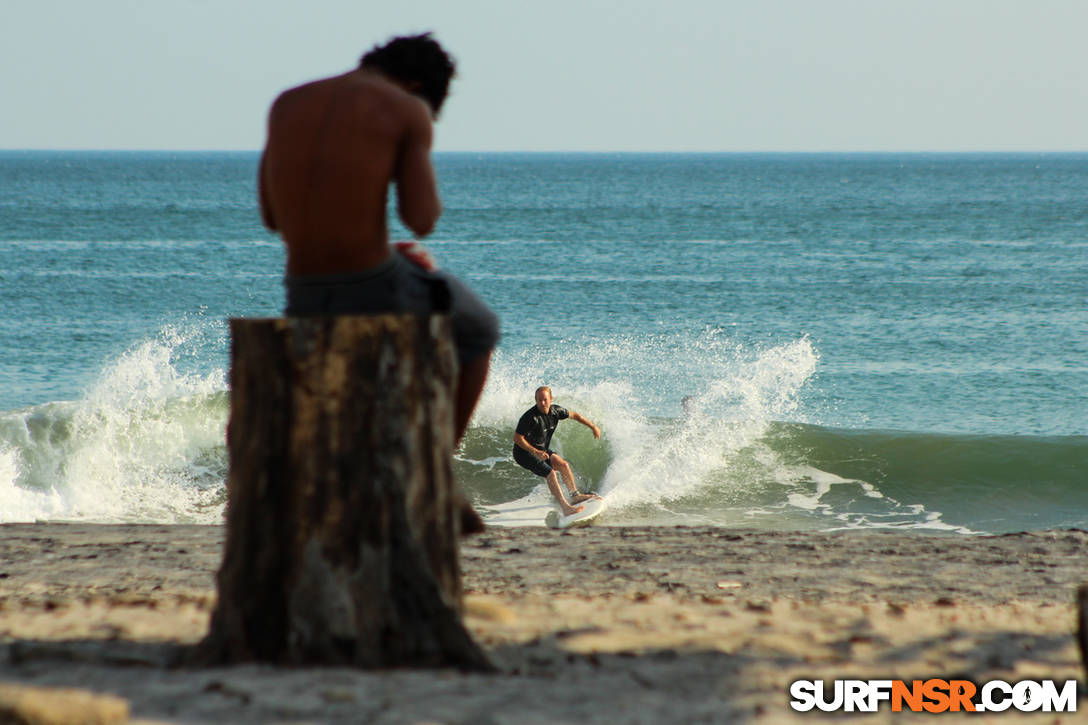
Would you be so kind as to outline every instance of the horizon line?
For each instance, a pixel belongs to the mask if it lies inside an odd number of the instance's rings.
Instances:
[[[614,150],[556,149],[552,150],[512,149],[491,150],[485,149],[433,149],[432,154],[560,154],[663,155],[697,155],[806,154],[810,155],[825,154],[869,155],[884,154],[914,154],[918,155],[965,154],[993,155],[998,154],[1079,154],[1088,153],[1088,148],[1080,149],[824,149],[816,150],[793,149],[713,150]],[[120,148],[94,147],[37,147],[33,148],[0,148],[0,153],[173,153],[181,154],[222,153],[261,153],[262,149],[228,148]]]

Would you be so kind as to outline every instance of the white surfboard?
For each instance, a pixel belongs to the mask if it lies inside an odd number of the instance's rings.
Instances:
[[[572,527],[588,525],[606,509],[604,498],[593,498],[580,503],[582,510],[568,516],[562,516],[556,509],[550,510],[545,518],[545,523],[549,528],[558,529],[564,529]]]
[[[482,515],[487,526],[514,527],[538,527],[543,523],[547,525],[547,515],[554,512],[558,524],[557,504],[547,488],[542,485],[526,496],[516,500],[492,505],[481,505],[476,508]]]
[[[554,500],[545,487],[541,488],[520,499],[493,505],[483,505],[478,508],[487,526],[514,527],[536,527],[540,526],[548,512],[553,509],[555,505]]]

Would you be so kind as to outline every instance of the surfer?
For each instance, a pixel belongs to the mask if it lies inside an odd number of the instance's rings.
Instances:
[[[286,315],[297,316],[406,312],[421,314],[449,312],[460,366],[455,403],[455,442],[461,441],[486,380],[491,354],[499,338],[498,318],[462,281],[436,268],[431,257],[412,242],[390,246],[386,210],[389,185],[395,185],[399,218],[419,238],[431,233],[442,211],[430,155],[434,122],[446,98],[456,64],[429,34],[396,38],[364,54],[358,67],[341,75],[311,82],[285,91],[274,101],[268,116],[267,141],[260,163],[258,181],[261,218],[269,229],[280,232],[286,247]],[[463,532],[483,531],[482,522],[466,501],[462,507]]]
[[[545,478],[551,492],[558,502],[564,516],[575,514],[584,508],[576,504],[599,497],[595,494],[580,493],[577,489],[572,471],[568,462],[549,448],[552,436],[560,420],[569,418],[589,427],[596,439],[601,437],[600,428],[578,413],[553,404],[553,395],[550,387],[542,386],[535,391],[536,404],[524,413],[519,420],[514,435],[513,457],[518,464],[535,474]],[[560,474],[571,497],[569,503],[559,483]]]

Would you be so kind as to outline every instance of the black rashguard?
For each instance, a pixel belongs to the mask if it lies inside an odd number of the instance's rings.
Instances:
[[[549,451],[550,442],[559,421],[569,418],[569,413],[565,408],[553,404],[547,414],[541,412],[535,405],[522,415],[516,427],[515,432],[525,437],[527,441],[537,449]],[[530,452],[515,444],[513,448],[513,456],[516,462],[539,476],[547,476],[551,471],[550,464],[537,458]]]
[[[535,447],[544,450],[548,449],[552,437],[559,421],[569,418],[569,413],[565,408],[553,404],[547,414],[543,413],[535,405],[524,413],[519,420],[515,432],[522,435]]]

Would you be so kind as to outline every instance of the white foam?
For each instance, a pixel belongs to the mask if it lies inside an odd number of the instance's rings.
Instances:
[[[44,519],[209,523],[222,521],[222,477],[216,475],[218,464],[206,455],[224,444],[226,409],[213,403],[226,387],[222,371],[202,374],[180,372],[175,362],[200,331],[167,328],[153,339],[142,342],[105,367],[83,399],[72,403],[59,403],[9,414],[3,424],[6,449],[0,449],[0,518],[4,522]]]
[[[729,344],[714,344],[714,340],[704,340],[699,362],[703,369],[705,382],[702,389],[682,398],[682,411],[675,425],[660,425],[643,420],[615,446],[616,461],[607,471],[601,488],[616,504],[657,503],[690,495],[709,485],[723,485],[726,477],[721,474],[729,469],[740,451],[751,446],[765,434],[772,422],[790,415],[796,408],[799,391],[815,371],[818,356],[806,338],[782,346],[752,351]]]
[[[829,530],[869,528],[911,528],[947,531],[958,533],[974,533],[968,529],[944,523],[942,512],[927,510],[923,504],[905,504],[885,495],[873,484],[859,479],[846,478],[809,466],[797,466],[779,463],[772,465],[777,482],[788,490],[785,497],[788,506],[811,513],[825,516],[841,522]],[[837,487],[842,487],[860,492],[862,497],[880,500],[879,508],[872,511],[844,510],[825,500]]]
[[[0,448],[0,521],[5,522],[19,521],[30,522],[51,517],[51,513],[59,508],[60,501],[54,489],[43,492],[24,489],[16,485],[23,468],[20,452],[16,449],[5,446]]]

